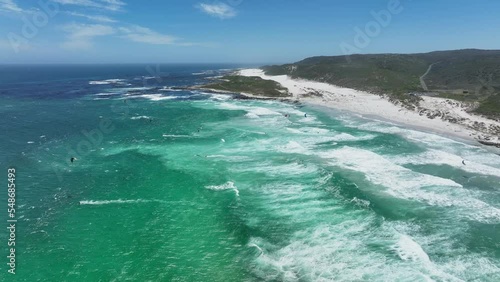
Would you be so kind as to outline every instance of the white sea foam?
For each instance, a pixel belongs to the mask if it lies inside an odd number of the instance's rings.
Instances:
[[[157,200],[147,200],[143,199],[129,200],[125,200],[119,199],[117,200],[87,200],[79,201],[80,205],[99,205],[120,204],[128,204],[147,203],[166,203],[165,201]]]
[[[205,186],[205,188],[210,190],[217,191],[232,190],[235,192],[236,196],[239,196],[239,191],[235,185],[235,183],[231,181],[229,181],[226,183],[221,185],[217,185]]]
[[[191,138],[194,136],[188,135],[183,135],[167,134],[163,134],[162,136],[166,138]]]
[[[295,134],[299,134],[304,135],[305,133],[298,129],[294,128],[287,127],[286,130],[290,132]]]
[[[241,110],[246,111],[249,113],[259,116],[271,116],[275,115],[278,116],[282,116],[282,114],[276,111],[263,107],[259,107],[243,106],[230,103],[225,102],[227,103],[222,103],[218,106],[223,109],[232,110]]]
[[[177,92],[184,91],[181,89],[175,89],[171,87],[166,86],[168,87],[164,87],[158,90],[162,91]]]
[[[104,97],[113,96],[121,94],[122,93],[114,92],[108,92],[104,93],[98,93],[93,96]]]
[[[394,194],[401,196],[399,193],[406,193],[402,190],[408,190],[417,189],[421,187],[434,186],[436,185],[452,187],[462,187],[461,185],[451,180],[417,173],[398,165],[383,157],[370,151],[349,147],[343,147],[343,148],[318,154],[324,158],[331,159],[333,164],[349,169],[364,173],[371,182],[390,188]]]
[[[358,206],[364,208],[369,208],[370,204],[370,202],[366,200],[360,199],[356,197],[354,197],[351,201],[351,203],[353,203]]]
[[[282,114],[278,112],[266,108],[260,107],[253,107],[245,109],[250,113],[259,116],[273,116],[273,115],[277,116],[281,116]]]
[[[308,155],[312,153],[306,148],[296,141],[289,141],[288,143],[284,145],[280,145],[276,146],[276,150],[280,152],[287,153],[291,153]]]
[[[256,119],[260,118],[259,115],[252,113],[247,113],[245,116],[251,119]]]
[[[176,99],[185,98],[187,97],[177,96],[164,96],[161,94],[144,94],[140,95],[135,95],[127,97],[129,98],[143,98],[148,99],[154,101],[171,100]]]
[[[207,93],[210,95],[211,99],[213,99],[219,101],[225,101],[233,98],[231,97],[233,96],[222,94],[213,94]]]
[[[248,243],[248,245],[247,246],[252,248],[256,248],[259,252],[259,256],[263,254],[264,253],[263,249],[258,246],[257,244],[253,243]]]
[[[437,147],[444,148],[457,145],[469,148],[474,148],[474,146],[468,145],[462,142],[456,141],[436,134],[419,131],[398,126],[390,123],[374,121],[368,122],[353,121],[353,120],[349,118],[345,118],[344,121],[352,126],[362,130],[373,131],[382,133],[395,134],[402,136],[407,139],[417,143],[421,143],[431,147]]]
[[[296,134],[309,135],[313,134],[316,135],[322,135],[329,134],[330,132],[330,130],[322,128],[310,127],[303,127],[299,129],[293,128],[285,128],[289,131]]]
[[[148,116],[134,116],[136,117],[131,117],[132,120],[135,120],[148,119],[149,121],[150,117]]]
[[[117,84],[125,84],[123,83],[127,80],[123,79],[107,79],[107,80],[89,81],[89,84],[92,85],[100,85]]]
[[[370,134],[366,134],[362,136],[354,136],[350,134],[346,133],[341,133],[334,136],[333,137],[333,141],[363,141],[370,140],[376,137],[375,135]]]
[[[153,87],[127,87],[125,88],[118,88],[118,90],[125,91],[143,91],[153,89]]]
[[[370,140],[376,137],[376,135],[370,134],[366,134],[362,136],[354,136],[350,134],[346,133],[338,133],[332,132],[327,129],[313,127],[293,128],[287,127],[286,130],[292,133],[300,135],[308,136],[315,136],[312,138],[301,139],[305,142],[303,143],[309,145],[314,145],[319,143],[337,141],[335,142],[348,141],[361,141]]]
[[[500,209],[492,206],[476,198],[459,184],[451,180],[430,175],[418,173],[405,168],[375,153],[365,150],[348,147],[339,149],[318,154],[322,157],[331,160],[332,164],[340,167],[358,172],[362,172],[371,183],[385,187],[387,193],[394,197],[423,202],[430,205],[445,207],[456,209],[460,215],[470,219],[486,223],[496,223],[500,222]]]
[[[229,155],[209,155],[205,157],[207,158],[218,159],[230,162],[243,162],[247,161],[252,160],[252,158],[247,156]]]
[[[413,239],[388,228],[383,227],[379,230],[373,230],[370,226],[371,218],[367,218],[362,222],[355,220],[349,220],[333,225],[323,225],[294,233],[288,245],[279,247],[261,238],[251,238],[249,246],[259,246],[261,253],[256,259],[254,270],[255,274],[262,279],[285,281],[400,281],[405,280],[414,281],[438,279],[457,280],[451,275],[438,269],[425,252]],[[400,263],[395,262],[383,252],[369,247],[373,244],[377,245],[392,243],[398,247],[401,256],[409,258],[411,263],[404,260]]]
[[[334,209],[330,212],[331,216],[326,216],[321,205],[324,201],[313,200],[312,191],[304,193],[303,188],[285,185],[283,190],[269,190],[265,187],[258,187],[263,198],[259,201],[265,203],[267,208],[266,215],[272,212],[277,213],[293,225],[304,221],[304,217],[310,216],[310,223],[314,222],[314,227],[303,229],[291,235],[286,245],[275,245],[263,238],[252,237],[248,246],[256,248],[259,252],[255,257],[255,263],[252,267],[253,273],[262,279],[284,281],[367,281],[434,280],[459,281],[454,275],[432,262],[422,246],[413,238],[408,235],[396,231],[393,226],[384,224],[376,229],[372,224],[375,218],[365,212],[359,215],[349,214],[344,210],[338,212]],[[387,255],[383,248],[374,248],[370,246],[383,246],[397,254],[398,258]],[[330,219],[338,223],[316,225],[320,217],[322,222],[326,222]],[[250,226],[259,226],[258,220],[248,220]],[[347,219],[341,220],[337,215],[341,214]]]
[[[420,165],[425,164],[448,165],[459,169],[467,172],[485,175],[490,175],[500,177],[500,168],[491,167],[491,166],[484,164],[468,160],[467,158],[456,155],[443,151],[431,149],[419,155],[403,156],[398,156],[394,157],[394,161],[399,164],[413,164]],[[461,162],[465,160],[465,165]]]
[[[402,260],[406,260],[419,261],[426,263],[430,263],[429,257],[419,244],[415,242],[412,238],[406,235],[401,235],[401,236],[397,243],[392,248]]]
[[[268,161],[259,163],[250,167],[246,164],[240,168],[235,168],[234,170],[239,172],[251,170],[253,172],[263,173],[268,175],[272,177],[287,176],[294,176],[302,179],[305,175],[314,173],[318,172],[318,168],[311,164],[301,164],[294,162],[288,164],[278,165]]]
[[[192,75],[198,76],[203,75],[209,75],[214,74],[217,72],[214,70],[209,70],[205,71],[192,73]]]

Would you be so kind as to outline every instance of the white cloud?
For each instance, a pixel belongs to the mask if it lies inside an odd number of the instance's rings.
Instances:
[[[168,45],[177,44],[178,38],[172,36],[159,33],[147,28],[139,26],[134,26],[130,27],[122,27],[118,29],[124,34],[120,37],[128,39],[132,41],[145,43],[159,45]]]
[[[19,7],[13,0],[0,0],[0,11],[11,12],[21,13],[25,11]]]
[[[219,3],[211,4],[201,3],[195,6],[203,12],[211,16],[217,17],[221,19],[226,19],[235,17],[237,14],[236,10],[224,3]]]
[[[89,15],[80,13],[72,12],[67,12],[67,14],[74,16],[87,18],[87,19],[98,22],[107,23],[113,23],[117,22],[117,21],[113,19],[106,16],[98,15]]]
[[[52,1],[65,5],[75,5],[79,6],[90,7],[99,9],[103,9],[111,11],[118,11],[122,10],[126,3],[120,0],[52,0]]]
[[[115,33],[115,29],[110,26],[98,24],[68,24],[61,29],[68,33],[67,40],[63,43],[63,47],[69,49],[87,49],[92,47],[94,37],[110,35]]]

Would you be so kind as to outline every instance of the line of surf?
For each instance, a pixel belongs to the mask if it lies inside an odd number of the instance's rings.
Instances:
[[[101,205],[122,204],[134,204],[153,203],[167,203],[166,201],[158,200],[147,200],[143,199],[127,200],[117,199],[119,200],[85,200],[79,201],[80,205]]]

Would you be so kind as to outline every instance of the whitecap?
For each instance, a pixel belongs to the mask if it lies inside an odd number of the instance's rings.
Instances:
[[[210,94],[211,98],[212,99],[220,101],[225,101],[233,98],[232,97],[231,95],[217,94],[212,94],[208,93],[206,94]]]
[[[136,117],[131,117],[132,120],[135,120],[148,119],[148,120],[151,119],[149,116],[134,116]]]
[[[431,263],[428,254],[423,250],[421,246],[410,237],[406,235],[402,234],[400,238],[396,244],[391,247],[397,254],[402,260],[420,261],[426,263]]]
[[[193,136],[187,135],[183,135],[167,134],[163,134],[162,136],[166,138],[190,138]]]
[[[184,91],[181,89],[175,89],[171,87],[165,86],[167,87],[164,87],[158,90],[162,91],[177,92]]]
[[[116,200],[87,200],[79,201],[80,205],[99,205],[120,204],[127,204],[148,203],[154,203],[152,202],[161,203],[166,203],[165,201],[157,200],[146,200],[142,199],[130,200],[125,200],[120,199]]]
[[[115,92],[107,92],[105,93],[98,93],[93,95],[96,96],[100,97],[104,96],[105,97],[110,96],[117,95],[121,93]]]
[[[137,95],[129,96],[129,99],[134,98],[143,98],[148,99],[152,101],[172,100],[174,99],[185,98],[187,97],[177,96],[164,96],[161,94],[144,94],[142,95]]]
[[[251,119],[256,119],[260,118],[259,115],[257,115],[253,113],[248,113],[246,114],[245,115],[245,116]]]
[[[423,153],[417,155],[405,156],[396,156],[393,158],[396,164],[401,164],[428,165],[430,164],[439,165],[448,165],[459,169],[467,172],[485,175],[490,175],[500,177],[500,168],[496,168],[486,164],[480,163],[481,160],[470,160],[465,157],[460,156],[443,151],[431,149]],[[465,159],[466,165],[461,162]]]
[[[124,84],[125,79],[107,79],[107,80],[89,81],[89,84],[92,85],[100,85],[117,84]]]
[[[331,161],[331,164],[346,169],[363,173],[366,179],[375,185],[379,185],[385,187],[386,191],[372,191],[377,193],[384,192],[394,197],[409,200],[423,202],[429,205],[452,208],[460,215],[469,219],[486,223],[496,223],[500,222],[500,209],[490,205],[474,197],[472,193],[453,180],[416,172],[403,167],[384,157],[370,151],[348,147],[326,152],[320,153],[318,155]]]
[[[205,186],[205,188],[210,190],[217,191],[232,190],[235,192],[236,196],[239,196],[239,191],[235,185],[235,183],[231,181],[229,181],[224,184],[220,185],[217,185]]]

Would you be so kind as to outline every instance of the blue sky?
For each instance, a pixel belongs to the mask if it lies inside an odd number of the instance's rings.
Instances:
[[[292,62],[314,55],[341,55],[345,53],[408,53],[467,48],[500,49],[500,0],[455,1],[407,0],[222,0],[152,0],[148,1],[130,0],[0,0],[0,63],[279,63]]]

